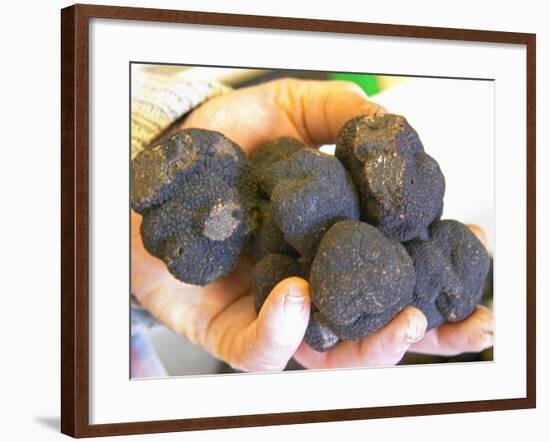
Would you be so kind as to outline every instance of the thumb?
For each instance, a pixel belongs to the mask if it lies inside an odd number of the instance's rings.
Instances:
[[[278,371],[284,368],[299,346],[302,340],[309,321],[310,307],[310,290],[308,282],[298,277],[291,277],[280,282],[272,291],[264,303],[255,324],[255,334],[254,345],[249,346],[251,353],[246,358],[248,371]]]

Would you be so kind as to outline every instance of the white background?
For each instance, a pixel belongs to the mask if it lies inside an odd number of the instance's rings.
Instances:
[[[59,41],[59,9],[66,3],[51,1],[33,5],[29,2],[21,3],[18,11],[4,10],[2,16],[2,63],[0,85],[4,158],[0,175],[3,203],[1,223],[3,264],[2,271],[4,307],[2,319],[1,402],[3,413],[0,432],[8,440],[54,440],[63,437],[57,434],[59,406]],[[542,227],[547,222],[548,208],[543,206],[542,190],[550,185],[542,171],[548,168],[548,155],[541,147],[547,144],[548,132],[541,123],[548,119],[548,89],[543,79],[549,76],[547,60],[543,57],[550,49],[546,44],[549,34],[543,31],[547,17],[535,2],[523,1],[520,6],[515,2],[508,7],[504,2],[461,2],[455,6],[433,4],[425,7],[402,1],[400,6],[377,4],[372,10],[358,2],[339,1],[337,10],[333,3],[311,7],[305,2],[250,3],[203,1],[110,2],[116,4],[202,10],[356,20],[380,22],[532,32],[538,32],[538,121],[539,219],[538,340],[539,346],[538,409],[520,411],[368,421],[220,431],[135,437],[134,440],[157,438],[161,440],[272,440],[320,437],[325,438],[359,437],[396,439],[404,434],[417,435],[419,440],[455,440],[491,438],[497,440],[523,439],[547,427],[544,417],[550,413],[550,388],[544,373],[548,371],[549,351],[541,344],[550,332],[550,326],[543,323],[541,313],[548,310],[548,301],[542,296],[549,288],[543,264],[548,258],[543,248],[548,238]]]

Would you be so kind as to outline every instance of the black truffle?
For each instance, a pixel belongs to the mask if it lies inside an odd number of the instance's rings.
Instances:
[[[302,148],[291,154],[288,158],[275,162],[270,169],[270,180],[273,184],[270,196],[272,206],[274,223],[282,232],[287,242],[303,256],[313,258],[320,240],[324,234],[334,223],[343,219],[358,219],[360,214],[359,199],[351,177],[340,162],[334,157],[310,148]]]
[[[299,262],[296,258],[280,254],[266,254],[254,267],[252,277],[252,287],[256,312],[259,313],[261,307],[275,286],[284,279],[295,276],[307,279],[309,271],[309,265],[304,263]]]
[[[311,268],[310,277],[312,301],[329,323],[332,329],[339,337],[350,340],[361,339],[377,330],[390,320],[405,306],[411,302],[415,283],[415,275],[412,261],[403,246],[397,242],[385,237],[374,227],[359,221],[348,220],[335,223],[323,237]]]
[[[143,215],[141,234],[146,250],[163,260],[172,274],[181,281],[198,285],[204,285],[229,273],[234,268],[254,226],[251,215],[252,210],[257,204],[257,188],[251,176],[246,156],[239,146],[218,132],[196,129],[186,129],[175,134],[166,140],[143,151],[133,159],[131,174],[131,204],[133,209]]]
[[[298,150],[306,147],[304,143],[296,139],[288,137],[281,137],[264,143],[256,147],[250,157],[251,167],[260,188],[264,195],[268,197],[270,196],[278,178],[272,171],[273,166],[280,161],[285,160]]]
[[[263,304],[273,289],[280,281],[293,276],[297,276],[308,280],[310,264],[304,261],[300,261],[294,257],[278,254],[267,254],[258,262],[254,268],[252,276],[252,287],[253,291],[255,308],[258,314]],[[326,351],[334,346],[339,340],[322,316],[316,309],[312,304],[309,322],[303,339],[317,351]]]
[[[360,195],[363,219],[376,226],[384,235],[401,242],[419,237],[423,239],[427,239],[427,228],[432,221],[442,215],[445,180],[437,162],[425,152],[422,144],[416,132],[402,116],[386,114],[378,117],[360,116],[352,119],[346,123],[338,135],[335,154],[346,166],[351,173]]]
[[[379,314],[374,314],[362,313],[353,323],[344,325],[331,323],[325,320],[326,324],[328,324],[333,332],[341,339],[351,341],[362,339],[377,331],[394,318],[408,303],[403,300],[400,302],[388,308],[383,312]]]
[[[332,326],[317,309],[314,304],[312,304],[309,322],[304,337],[304,341],[310,345],[314,349],[319,352],[325,352],[331,349],[340,341],[340,337],[334,332]]]
[[[283,234],[273,221],[272,210],[271,205],[269,201],[262,200],[257,211],[257,221],[258,227],[252,237],[248,250],[250,255],[256,262],[260,260],[266,255],[272,253],[298,257],[297,253],[286,241]]]
[[[413,304],[424,312],[428,320],[428,329],[436,327],[447,321],[452,322],[460,321],[468,317],[480,302],[483,292],[483,287],[490,265],[490,259],[483,245],[467,226],[457,221],[451,220],[435,221],[429,228],[429,235],[430,239],[426,241],[414,240],[404,244],[413,261],[416,273],[416,284],[413,295]]]

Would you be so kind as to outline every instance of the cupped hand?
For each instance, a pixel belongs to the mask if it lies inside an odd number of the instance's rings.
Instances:
[[[161,322],[235,368],[247,371],[281,371],[293,356],[306,368],[330,368],[396,364],[407,350],[440,354],[450,354],[480,350],[492,344],[492,312],[481,307],[469,318],[461,323],[444,325],[425,334],[426,319],[418,309],[409,306],[376,333],[360,341],[342,342],[328,352],[318,353],[302,341],[309,318],[310,306],[309,283],[301,278],[293,277],[280,282],[272,291],[257,316],[250,287],[252,263],[243,258],[231,274],[204,287],[189,285],[175,279],[168,271],[164,263],[151,255],[144,249],[139,230],[141,216],[132,212],[132,292],[144,307]],[[192,127],[219,131],[237,143],[249,154],[261,142],[284,136],[297,138],[311,146],[333,143],[339,130],[347,120],[358,115],[374,115],[385,112],[383,108],[369,101],[363,91],[353,83],[336,81],[305,81],[285,79],[238,90],[210,101],[195,110],[184,122],[181,128]]]

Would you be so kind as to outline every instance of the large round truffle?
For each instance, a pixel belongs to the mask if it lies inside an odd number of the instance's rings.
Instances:
[[[306,147],[304,143],[296,139],[288,137],[281,137],[261,144],[255,148],[250,157],[251,168],[254,175],[264,196],[270,196],[279,176],[274,175],[272,169],[274,165],[280,161],[285,160],[298,150]]]
[[[313,149],[304,147],[296,150],[289,155],[272,163],[264,181],[271,183],[268,187],[273,213],[273,221],[282,232],[287,242],[303,256],[313,258],[320,240],[331,225],[342,219],[358,219],[360,214],[359,198],[350,176],[343,166],[336,158]]]
[[[183,282],[199,285],[204,285],[229,273],[234,268],[253,227],[250,211],[257,203],[257,188],[251,177],[246,156],[239,146],[218,132],[196,129],[186,129],[143,151],[133,159],[131,174],[131,207],[143,215],[141,234],[146,250],[163,260],[172,274]]]
[[[337,335],[349,339],[359,339],[377,330],[396,315],[400,310],[412,300],[412,295],[415,284],[415,274],[411,259],[402,245],[385,237],[375,227],[359,221],[347,220],[339,222],[332,226],[322,239],[310,272],[310,280],[312,295],[312,301],[332,326]]]
[[[413,295],[413,303],[426,314],[429,329],[436,327],[446,321],[455,322],[465,319],[472,313],[481,300],[484,284],[490,265],[490,259],[483,245],[467,226],[457,221],[451,220],[435,221],[429,228],[429,235],[430,239],[426,241],[414,240],[404,244],[413,261],[416,273],[416,283]]]
[[[401,242],[418,237],[426,238],[428,225],[442,214],[445,180],[437,162],[425,152],[422,144],[416,132],[401,115],[386,114],[377,117],[361,116],[352,119],[345,124],[337,138],[335,154],[348,168],[358,189],[361,199],[362,217],[371,224],[375,225],[384,235]]]

